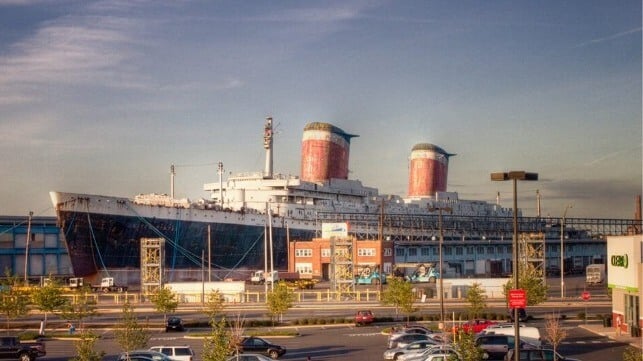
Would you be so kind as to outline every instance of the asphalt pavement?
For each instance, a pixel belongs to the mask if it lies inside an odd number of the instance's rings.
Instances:
[[[596,323],[591,323],[587,324],[582,324],[578,326],[591,332],[601,336],[607,337],[616,341],[629,344],[634,347],[641,348],[643,347],[643,337],[633,337],[630,332],[625,332],[617,333],[616,327],[606,327],[602,324]]]

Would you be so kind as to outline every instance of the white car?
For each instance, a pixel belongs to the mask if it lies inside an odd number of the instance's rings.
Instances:
[[[193,361],[195,355],[191,347],[187,345],[180,346],[154,346],[150,348],[150,350],[160,352],[166,355],[171,359],[177,361]]]
[[[424,361],[428,359],[434,355],[442,355],[446,354],[459,356],[453,346],[449,344],[442,344],[440,345],[435,345],[426,349],[422,352],[415,353],[409,354],[404,354],[399,356],[397,361]]]
[[[449,361],[453,360],[453,354],[449,353],[446,353],[442,354],[436,354],[430,355],[423,361]],[[458,355],[456,359],[456,360],[460,360],[461,359]]]
[[[419,340],[411,343],[403,347],[398,347],[386,350],[383,354],[384,360],[398,360],[401,355],[420,353],[424,352],[427,348],[432,346],[436,344],[433,340]]]

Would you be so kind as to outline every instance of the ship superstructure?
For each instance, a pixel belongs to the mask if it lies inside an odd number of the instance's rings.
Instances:
[[[356,218],[371,218],[375,215],[402,215],[419,216],[436,215],[435,209],[448,207],[453,215],[468,217],[511,217],[511,210],[489,202],[460,200],[457,193],[445,191],[449,153],[438,147],[423,142],[412,149],[408,198],[380,194],[376,188],[364,186],[360,181],[348,179],[350,140],[356,136],[328,123],[310,122],[304,129],[302,144],[301,177],[273,173],[273,135],[272,118],[267,118],[264,126],[263,143],[266,153],[265,169],[261,172],[239,174],[223,179],[223,164],[219,163],[217,182],[205,183],[203,189],[209,194],[209,198],[193,201],[173,198],[173,183],[170,194],[140,194],[132,199],[119,197],[59,192],[50,192],[69,250],[75,275],[80,276],[93,274],[103,269],[138,267],[140,238],[159,237],[166,240],[167,250],[165,260],[168,268],[189,268],[201,265],[200,255],[208,244],[214,251],[211,261],[216,268],[260,268],[264,261],[264,239],[268,227],[272,236],[275,267],[284,268],[287,264],[287,241],[309,239],[320,233],[322,220],[334,214],[352,214]],[[393,239],[403,234],[424,237],[421,230],[410,227],[383,227],[377,236]],[[358,234],[366,231],[357,221],[350,231]]]

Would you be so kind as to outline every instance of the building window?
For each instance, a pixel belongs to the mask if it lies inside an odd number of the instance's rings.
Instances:
[[[474,247],[472,246],[468,246],[467,249],[467,254],[470,255],[474,254]]]
[[[295,257],[312,257],[312,249],[296,249],[295,253]]]
[[[432,247],[431,246],[433,255],[438,255],[439,253],[439,247]]]
[[[395,250],[396,256],[401,257],[405,256],[405,249],[403,248],[396,248],[396,252]]]
[[[417,255],[417,248],[409,248],[408,251],[408,255],[412,257],[416,257]]]
[[[446,246],[448,247],[444,247],[444,254],[447,255],[452,255],[452,247],[450,246]]]
[[[426,257],[430,256],[430,249],[427,247],[422,247],[421,250],[421,256]]]
[[[392,256],[393,252],[392,253],[392,248],[384,248],[384,256]]]
[[[463,255],[463,247],[459,246],[457,246],[455,250],[456,250],[456,255]]]
[[[295,266],[295,271],[301,274],[312,274],[312,263],[296,263]]]
[[[487,254],[494,254],[495,252],[494,247],[492,246],[488,246],[487,249]]]
[[[326,248],[322,249],[321,250],[321,257],[326,257],[326,258],[330,257],[331,253],[330,254],[330,249]]]
[[[376,254],[376,250],[373,248],[358,248],[358,256],[375,256]]]

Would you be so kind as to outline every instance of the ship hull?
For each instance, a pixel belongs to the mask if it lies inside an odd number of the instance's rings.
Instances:
[[[272,239],[272,258],[275,269],[288,269],[288,238],[311,239],[314,235],[313,227],[292,227],[279,217],[271,217],[272,227],[268,228],[268,217],[264,214],[249,214],[203,209],[185,209],[137,205],[125,198],[52,192],[52,200],[56,206],[57,215],[70,256],[74,274],[79,277],[92,275],[104,269],[140,268],[140,243],[142,238],[163,238],[165,242],[164,260],[166,269],[201,268],[204,261],[207,266],[207,260],[202,260],[202,255],[210,255],[210,267],[226,269],[263,269],[266,255],[264,245],[267,239]]]

